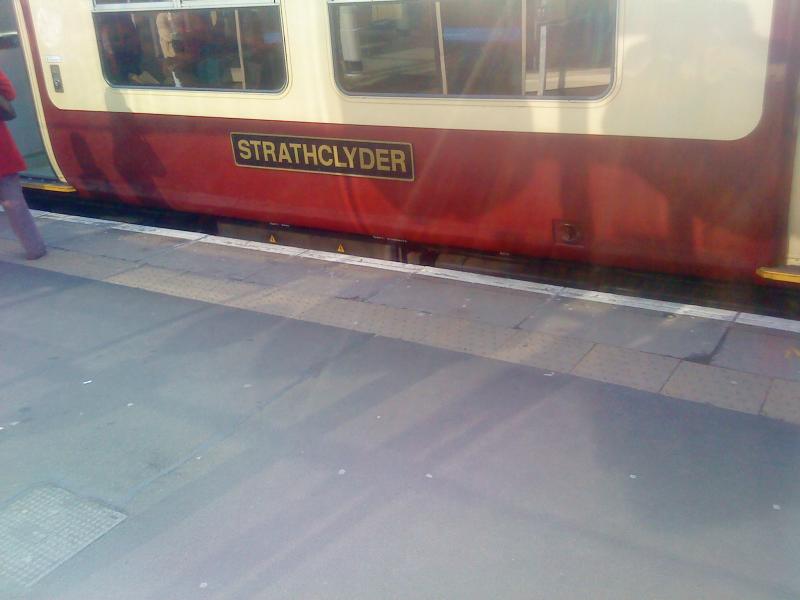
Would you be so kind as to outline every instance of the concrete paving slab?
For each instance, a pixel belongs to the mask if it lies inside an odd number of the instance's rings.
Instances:
[[[664,394],[696,402],[706,402],[715,405],[753,414],[760,412],[771,382],[767,377],[711,366],[682,362],[662,390]]]
[[[186,272],[178,272],[157,267],[143,266],[106,278],[105,282],[135,288],[203,302],[220,303],[261,291],[261,287],[241,281],[204,276]]]
[[[783,420],[795,424],[800,424],[800,382],[775,379],[772,383],[761,413],[771,418]]]
[[[486,354],[487,357],[564,373],[570,373],[592,348],[593,343],[582,340],[552,336],[544,333],[523,331],[515,331],[511,337],[491,354]]]
[[[137,263],[120,259],[82,254],[50,247],[46,255],[36,260],[36,268],[66,275],[70,275],[95,280],[103,280],[118,273],[135,268]],[[15,256],[3,256],[3,260],[10,263],[23,265],[30,264],[21,253]]]
[[[36,223],[37,227],[48,245],[49,244],[80,235],[93,233],[111,227],[111,223],[89,225],[85,224],[71,223],[65,223],[51,219],[37,218]],[[0,239],[15,241],[18,240],[10,226],[6,213],[0,209]]]
[[[87,254],[80,254],[56,248],[49,248],[46,255],[36,261],[36,268],[57,273],[101,281],[110,277],[137,267],[136,263],[116,258],[110,258],[103,256],[94,256]],[[24,264],[28,261],[17,260],[17,264]]]
[[[774,332],[754,327],[736,325],[731,327],[719,349],[712,359],[711,364],[722,367],[796,381],[800,381],[800,334]]]
[[[672,357],[655,355],[622,348],[598,344],[593,347],[573,370],[574,374],[602,381],[653,392],[660,391],[680,362]]]
[[[543,305],[529,318],[520,325],[522,329],[545,332],[553,335],[574,337],[598,343],[691,360],[711,356],[728,327],[728,322],[658,312],[649,310],[562,298],[556,298],[551,302]]]
[[[178,271],[185,271],[209,277],[218,277],[226,279],[244,279],[268,266],[271,258],[265,253],[247,249],[207,244],[196,242],[180,246],[180,251],[171,251],[161,252],[148,256],[144,261],[147,265]]]
[[[249,294],[230,299],[226,304],[231,307],[283,317],[292,318],[301,318],[303,314],[323,302],[328,301],[324,297],[308,294],[302,294],[287,292],[282,287],[275,289],[269,288]]]
[[[317,274],[310,274],[288,284],[287,289],[300,293],[308,293],[346,299],[359,300],[366,300],[394,285],[399,285],[409,280],[409,276],[401,272],[381,270],[373,268],[348,265],[335,264]]]
[[[266,257],[262,269],[248,276],[246,280],[250,282],[266,286],[280,286],[309,277],[319,276],[324,274],[329,265],[321,261],[298,257],[267,253],[262,253]]]
[[[36,221],[37,226],[45,242],[49,246],[57,246],[64,241],[84,235],[91,235],[108,229],[113,225],[110,223],[104,223],[84,224],[59,221],[39,218]]]
[[[408,280],[384,289],[368,300],[369,302],[481,322],[499,326],[514,327],[533,313],[535,309],[551,298],[545,295],[492,288],[487,286],[412,276]]]
[[[81,253],[127,260],[134,262],[143,261],[155,253],[173,248],[178,245],[186,244],[186,240],[164,236],[158,236],[112,229],[102,229],[99,231],[95,231],[60,241],[55,244],[59,248]]]

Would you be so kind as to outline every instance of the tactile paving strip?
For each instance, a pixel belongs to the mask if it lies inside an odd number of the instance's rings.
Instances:
[[[715,406],[752,414],[758,414],[763,404],[770,386],[770,378],[762,376],[711,366],[686,362],[682,362],[664,387],[663,392],[670,396],[696,402],[711,404]]]
[[[28,588],[106,533],[125,519],[125,515],[92,501],[87,500],[58,487],[42,486],[31,490],[0,510],[0,591],[18,588]]]
[[[678,359],[601,344],[596,344],[573,371],[574,374],[596,380],[625,386],[646,391],[657,392],[663,387],[679,363]]]
[[[792,381],[774,380],[762,410],[763,414],[769,417],[800,424],[800,382]]]

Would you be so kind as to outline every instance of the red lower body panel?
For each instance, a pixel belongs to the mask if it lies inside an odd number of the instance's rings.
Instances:
[[[53,111],[49,125],[57,160],[69,182],[85,195],[108,194],[130,203],[156,205],[174,209],[338,231],[403,239],[422,243],[716,277],[750,277],[757,267],[774,262],[780,252],[782,220],[786,209],[781,177],[780,132],[767,119],[752,136],[737,142],[714,142],[639,138],[392,128],[165,116]],[[236,167],[229,136],[232,131],[412,143],[417,178],[414,182]],[[574,223],[580,230],[580,245],[558,244],[553,235],[555,221]]]

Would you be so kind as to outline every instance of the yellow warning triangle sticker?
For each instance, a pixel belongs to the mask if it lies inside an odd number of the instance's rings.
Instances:
[[[345,253],[345,249],[343,245],[343,244],[340,243],[338,246],[337,251],[339,253]]]
[[[269,243],[273,243],[273,244],[277,243],[277,240],[274,234],[271,234],[269,237]]]

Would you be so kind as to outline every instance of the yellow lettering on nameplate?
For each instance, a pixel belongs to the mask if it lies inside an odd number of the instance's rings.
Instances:
[[[322,138],[234,132],[230,133],[235,165],[245,167],[372,178],[411,181],[415,179],[413,149],[410,143]]]

